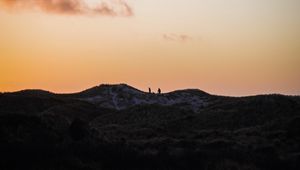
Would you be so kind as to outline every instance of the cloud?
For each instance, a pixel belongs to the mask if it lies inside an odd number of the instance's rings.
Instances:
[[[173,33],[169,34],[163,34],[163,36],[162,36],[164,40],[169,41],[185,42],[193,40],[194,39],[190,36],[185,34],[176,34]]]
[[[56,14],[80,15],[91,15],[112,16],[133,16],[133,11],[132,9],[125,0],[99,0],[99,4],[95,7],[91,7],[86,4],[84,0],[0,0],[0,9],[4,9],[13,11],[28,10],[39,10],[47,13]]]

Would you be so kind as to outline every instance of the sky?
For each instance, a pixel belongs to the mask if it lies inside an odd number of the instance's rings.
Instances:
[[[292,95],[300,95],[300,0],[295,0],[0,0],[0,91],[4,92],[25,89],[42,89],[60,93],[77,92],[101,84],[125,83],[145,91],[150,87],[154,90],[161,88],[163,92],[189,88],[197,88],[213,94],[236,96],[277,93]]]

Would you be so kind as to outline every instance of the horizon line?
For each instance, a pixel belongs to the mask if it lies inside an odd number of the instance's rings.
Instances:
[[[112,86],[125,85],[140,91],[146,93],[150,93],[130,85],[126,83],[100,83],[100,84],[93,86],[92,87],[83,89],[84,90],[69,92],[57,92],[40,88],[27,88],[19,90],[13,91],[0,91],[1,94],[10,93],[16,93],[26,91],[42,91],[58,95],[73,94],[80,93],[90,89],[102,86]],[[206,91],[199,88],[181,88],[173,90],[170,91],[162,92],[162,94],[166,94],[178,91],[191,90],[197,90],[201,91],[210,95],[216,96],[231,97],[244,97],[259,96],[274,95],[278,95],[296,97],[300,97],[300,94],[291,94],[275,93],[277,92],[271,93],[261,93],[246,95],[224,95],[214,94]],[[150,87],[145,87],[148,88]],[[155,94],[157,94],[156,92]]]

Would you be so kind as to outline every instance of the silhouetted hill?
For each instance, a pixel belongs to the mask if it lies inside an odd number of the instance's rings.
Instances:
[[[256,170],[274,170],[278,169],[293,170],[299,169],[300,155],[300,97],[296,96],[272,95],[264,95],[244,97],[231,97],[211,95],[200,90],[194,89],[181,90],[162,94],[150,94],[124,84],[118,85],[101,85],[78,93],[68,94],[57,94],[40,90],[27,90],[11,93],[0,93],[0,169],[108,169],[148,169],[198,169],[217,170],[221,169]]]
[[[74,96],[83,98],[86,97],[94,97],[99,95],[103,95],[109,93],[110,91],[110,90],[115,92],[115,91],[119,92],[123,92],[140,93],[146,93],[144,92],[139,90],[126,84],[117,84],[113,85],[105,84],[101,84],[103,85],[96,86],[78,93],[72,94]]]
[[[31,96],[42,97],[44,96],[45,97],[49,97],[54,95],[55,94],[48,91],[36,89],[33,89],[29,90],[23,90],[15,92],[9,93],[4,93],[7,94],[27,96]]]
[[[175,106],[173,105],[181,106],[181,108],[186,109],[197,111],[206,105],[206,101],[209,100],[210,96],[209,94],[199,90],[195,89],[180,90],[168,93],[160,94],[161,95],[151,93],[151,94],[144,92],[132,87],[125,84],[121,84],[117,85],[102,85],[91,88],[79,93],[71,94],[66,94],[65,96],[78,99],[89,102],[102,107],[107,108],[119,110],[123,110],[134,106],[143,105],[149,105],[154,104],[168,106]]]

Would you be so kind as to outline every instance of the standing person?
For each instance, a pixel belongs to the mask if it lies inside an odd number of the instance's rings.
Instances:
[[[151,94],[151,88],[149,86],[148,90],[149,88],[149,94]]]
[[[161,94],[161,90],[162,89],[158,88],[158,94]]]

